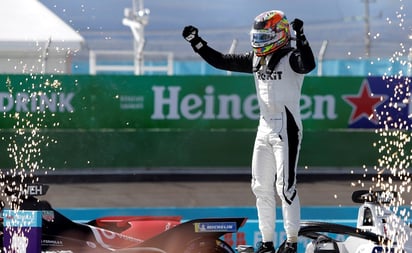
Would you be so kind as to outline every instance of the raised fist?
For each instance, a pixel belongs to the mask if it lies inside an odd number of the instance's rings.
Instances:
[[[297,36],[303,35],[303,24],[304,24],[302,20],[298,19],[296,19],[291,23],[292,25],[292,27],[294,31],[295,31]]]
[[[182,35],[186,41],[191,42],[195,39],[199,37],[198,34],[198,29],[196,27],[192,26],[186,26],[183,30]]]

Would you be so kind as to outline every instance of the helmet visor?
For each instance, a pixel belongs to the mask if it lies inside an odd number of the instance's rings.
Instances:
[[[281,34],[273,32],[269,32],[266,30],[252,30],[251,33],[251,41],[252,47],[262,47],[275,42],[281,38],[282,36]]]

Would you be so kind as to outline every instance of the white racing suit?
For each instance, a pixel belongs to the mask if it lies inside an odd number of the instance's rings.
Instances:
[[[193,49],[205,60],[213,66],[220,69],[254,74],[256,90],[260,108],[260,120],[254,146],[252,162],[252,190],[255,195],[259,222],[259,228],[262,235],[262,242],[274,241],[276,206],[276,192],[282,201],[282,207],[285,231],[288,239],[292,238],[297,240],[298,233],[300,226],[300,204],[296,186],[296,173],[298,157],[302,138],[302,126],[300,114],[300,100],[304,74],[309,72],[315,68],[315,63],[312,51],[306,40],[297,42],[297,48],[292,48],[288,45],[263,58],[256,57],[252,52],[244,54],[223,54],[209,47],[205,41],[201,39],[196,44],[192,44]]]
[[[297,238],[300,225],[300,205],[296,187],[296,172],[298,156],[302,137],[302,125],[300,115],[300,95],[304,76],[293,71],[290,66],[288,55],[282,58],[270,76],[265,73],[265,68],[267,64],[254,74],[258,100],[260,107],[260,118],[257,135],[255,141],[252,162],[252,189],[256,197],[256,203],[259,219],[259,228],[262,234],[262,241],[274,241],[274,227],[276,215],[275,190],[282,201],[282,208],[284,219],[284,226],[288,238],[293,237]]]

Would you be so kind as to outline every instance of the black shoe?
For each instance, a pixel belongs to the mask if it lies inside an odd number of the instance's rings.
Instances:
[[[286,242],[282,244],[277,252],[278,253],[297,253],[297,243]]]
[[[274,250],[273,242],[259,242],[258,244],[258,248],[256,252],[257,253],[275,253],[275,248]]]

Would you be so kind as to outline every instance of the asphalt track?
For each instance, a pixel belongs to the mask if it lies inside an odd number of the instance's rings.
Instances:
[[[252,193],[248,182],[138,182],[130,182],[118,183],[86,183],[64,184],[50,184],[50,188],[48,194],[42,198],[46,199],[56,207],[158,207],[165,206],[188,207],[225,206],[254,206],[254,197]],[[315,183],[317,182],[299,184],[299,192],[302,205],[335,205],[353,205],[350,200],[351,193],[354,187],[351,187],[349,182],[335,181]]]
[[[223,176],[217,177],[208,177],[208,175],[201,175],[186,177],[169,175],[157,176],[153,178],[144,180],[130,180],[131,176],[126,176],[129,180],[119,178],[114,175],[106,175],[104,180],[84,180],[91,177],[82,178],[78,175],[77,180],[67,180],[68,175],[58,178],[43,180],[50,185],[49,193],[41,198],[46,199],[56,207],[69,208],[143,207],[196,207],[231,206],[235,207],[246,206],[254,206],[255,200],[250,188],[250,182],[247,175],[236,180],[219,180]],[[351,201],[351,195],[354,190],[365,189],[382,189],[371,178],[358,175],[350,177],[343,175],[337,174],[333,175],[316,175],[316,177],[302,177],[298,185],[298,190],[302,206],[351,206],[358,205]],[[404,205],[412,205],[412,196],[409,192],[401,195],[404,200]],[[390,185],[399,187],[403,182],[394,180]],[[71,174],[70,178],[77,178]],[[67,182],[63,182],[65,177]],[[313,180],[315,178],[320,180]]]

